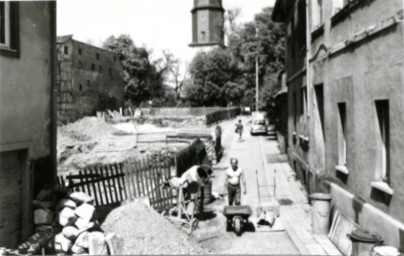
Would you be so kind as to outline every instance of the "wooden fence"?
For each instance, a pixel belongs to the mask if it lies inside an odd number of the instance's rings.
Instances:
[[[163,186],[163,180],[166,180],[172,176],[170,172],[171,168],[170,160],[167,156],[157,155],[153,156],[147,156],[143,159],[129,160],[122,163],[118,163],[106,165],[98,165],[86,167],[77,174],[58,177],[58,182],[60,186],[66,187],[71,191],[82,191],[94,197],[96,206],[108,205],[121,202],[125,200],[131,200],[138,197],[148,196],[152,207],[160,211],[172,207],[173,191]]]

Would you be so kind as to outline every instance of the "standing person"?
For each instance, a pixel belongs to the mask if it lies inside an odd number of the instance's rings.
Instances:
[[[241,140],[243,129],[242,121],[240,119],[239,121],[236,125],[236,133],[239,133],[239,140]]]
[[[244,175],[242,168],[238,166],[238,161],[235,157],[230,159],[231,167],[226,170],[225,188],[226,187],[227,187],[228,193],[228,201],[229,205],[233,205],[233,201],[235,205],[240,205],[240,200],[241,192],[240,181],[242,182],[244,190],[243,189],[244,196],[247,192],[246,187],[246,183]]]

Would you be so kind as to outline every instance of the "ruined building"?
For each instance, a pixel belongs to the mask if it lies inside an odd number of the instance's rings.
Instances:
[[[56,84],[56,1],[47,1],[13,2],[0,2],[0,146],[0,247],[14,248],[31,233],[33,214],[32,200],[40,189],[47,185],[52,186],[56,180],[56,106],[53,92]]]
[[[57,103],[58,121],[65,122],[72,122],[85,116],[94,116],[96,111],[117,110],[124,105],[123,86],[123,68],[117,56],[113,52],[74,40],[70,34],[66,36],[59,36],[57,39],[58,57],[57,76]]]
[[[305,184],[309,192],[328,190],[332,195],[333,213],[338,210],[340,214],[361,228],[381,236],[386,244],[404,249],[404,191],[400,185],[404,180],[404,142],[404,86],[403,1],[399,0],[356,0],[352,1],[338,0],[323,1],[315,0],[277,0],[272,17],[274,21],[287,23],[286,79],[288,90],[288,158],[297,175]]]

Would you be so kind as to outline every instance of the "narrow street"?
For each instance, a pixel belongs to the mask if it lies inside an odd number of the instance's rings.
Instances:
[[[326,236],[311,235],[311,214],[304,190],[299,182],[295,180],[284,155],[280,153],[275,135],[263,136],[250,136],[250,117],[243,116],[236,119],[225,121],[219,124],[223,128],[222,143],[225,149],[223,157],[219,164],[214,165],[214,173],[212,191],[222,194],[227,194],[224,185],[225,176],[224,169],[230,166],[229,159],[235,156],[239,161],[239,165],[244,169],[247,186],[247,195],[242,195],[242,204],[251,206],[253,214],[249,219],[251,225],[246,226],[244,233],[239,238],[233,231],[226,231],[226,219],[222,212],[224,207],[227,203],[227,195],[222,199],[217,200],[205,207],[205,211],[209,213],[207,219],[199,222],[199,228],[195,230],[191,238],[207,248],[213,253],[226,254],[301,254],[336,255],[340,254],[331,243]],[[272,229],[266,226],[257,227],[258,220],[257,211],[258,206],[268,207],[279,206],[279,215]],[[235,124],[240,118],[244,126],[243,139],[239,141],[234,131]],[[274,182],[276,185],[275,198],[273,190]]]

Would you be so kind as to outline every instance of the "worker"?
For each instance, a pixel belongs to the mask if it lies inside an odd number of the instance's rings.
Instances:
[[[203,165],[194,165],[182,174],[181,177],[174,177],[168,180],[165,184],[167,186],[178,188],[180,187],[187,188],[187,191],[192,194],[197,193],[202,185],[209,180],[211,173],[212,175],[212,170],[209,166]]]
[[[240,119],[238,123],[236,123],[236,127],[235,132],[239,134],[239,139],[240,141],[242,137],[243,127],[242,122]]]
[[[231,158],[230,161],[231,167],[229,167],[226,171],[225,187],[227,187],[228,195],[228,201],[229,205],[233,205],[233,201],[235,205],[240,205],[240,201],[241,191],[240,182],[242,182],[243,186],[243,194],[245,195],[247,192],[246,187],[246,183],[244,175],[242,168],[238,166],[238,159],[236,158]]]

